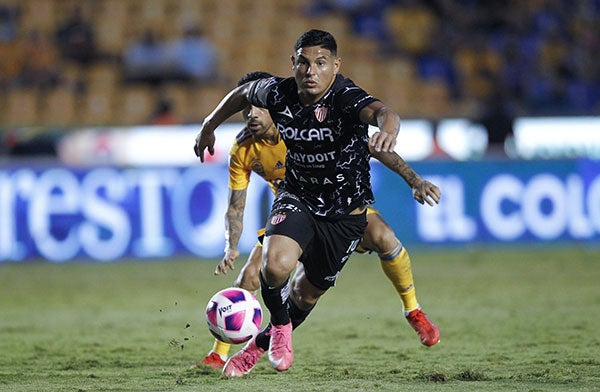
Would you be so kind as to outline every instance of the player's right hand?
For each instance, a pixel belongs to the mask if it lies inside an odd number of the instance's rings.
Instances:
[[[207,147],[210,155],[214,155],[215,136],[213,131],[210,131],[203,127],[197,136],[194,148],[195,155],[200,158],[201,162],[204,162],[204,151]]]
[[[238,249],[226,249],[225,255],[216,268],[214,272],[214,275],[224,274],[225,276],[229,270],[234,270],[235,268],[234,264],[238,257],[239,257],[240,253]]]

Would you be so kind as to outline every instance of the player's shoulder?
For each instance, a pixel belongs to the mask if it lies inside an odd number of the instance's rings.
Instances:
[[[354,91],[364,91],[359,86],[354,83],[354,81],[349,78],[342,75],[343,74],[337,74],[332,87],[332,90],[336,93],[341,94],[345,94]]]
[[[292,77],[286,78],[276,78],[272,83],[271,88],[271,92],[275,95],[279,95],[284,94],[282,95],[296,94],[297,90],[295,79]]]
[[[255,81],[257,89],[270,90],[276,88],[280,88],[288,83],[288,79],[294,79],[292,78],[283,78],[275,76],[270,76],[272,77],[260,79]]]
[[[245,127],[236,135],[235,139],[235,143],[237,146],[241,146],[249,144],[253,142],[254,141],[252,133],[249,131],[247,127]]]
[[[367,105],[375,101],[379,101],[379,99],[374,97],[363,89],[354,83],[351,79],[338,74],[332,88],[336,97],[335,102],[346,111],[359,111]]]

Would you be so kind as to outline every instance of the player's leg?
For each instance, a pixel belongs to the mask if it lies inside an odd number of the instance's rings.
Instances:
[[[380,259],[382,268],[388,278],[394,286],[402,301],[404,310],[409,311],[416,309],[418,307],[410,261],[408,254],[392,230],[378,213],[369,213],[367,217],[368,224],[362,241],[360,245],[363,248],[377,253]]]
[[[318,288],[308,281],[302,264],[298,263],[291,285],[291,292],[288,301],[288,310],[292,325],[294,331],[307,317],[314,308],[318,299],[327,291]],[[260,334],[257,340],[257,345],[267,351],[270,341],[270,325],[265,330],[266,334]]]
[[[327,291],[320,289],[310,283],[305,275],[303,266],[301,263],[297,265],[291,285],[291,292],[287,302],[288,311],[291,324],[291,330],[293,330],[301,324],[311,312],[320,296]],[[278,370],[286,370],[290,366],[293,359],[293,354],[290,347],[285,346],[278,348],[274,335],[273,325],[269,324],[261,333],[238,354],[233,357],[240,356],[245,356],[244,364],[250,362],[255,364],[265,352],[269,351],[269,358],[272,363],[274,368]],[[228,365],[229,369],[235,366]],[[236,370],[233,370],[235,376]],[[248,373],[246,371],[240,374]],[[283,354],[279,352],[283,350]]]
[[[292,325],[286,304],[289,298],[290,286],[289,276],[295,267],[301,251],[298,243],[288,237],[281,235],[273,235],[264,239],[263,254],[263,263],[259,275],[262,298],[271,315],[270,322],[259,334],[248,342],[244,348],[230,358],[226,363],[223,369],[223,376],[238,377],[250,372],[265,353],[272,348],[272,339],[276,343],[275,348],[282,344],[286,350],[279,350],[276,357],[270,358],[273,367],[279,370],[286,370],[290,366],[293,359],[293,354],[291,350],[291,335]]]
[[[263,254],[263,264],[260,275],[261,283],[261,292],[263,300],[270,313],[270,329],[266,333],[270,338],[269,351],[269,358],[272,365],[275,369],[280,371],[287,370],[293,362],[293,353],[291,341],[292,325],[287,306],[290,290],[290,277],[302,253],[302,247],[293,239],[284,235],[275,234],[265,238]]]
[[[262,262],[262,246],[259,241],[253,248],[245,264],[240,271],[233,286],[243,288],[249,291],[253,292],[259,289],[260,285],[259,277],[259,273]],[[202,361],[202,363],[216,369],[221,369],[227,360],[231,346],[231,344],[215,339],[212,349],[208,353]],[[192,367],[193,369],[199,365],[195,364]]]
[[[266,335],[269,339],[269,358],[274,368],[278,370],[286,370],[291,364],[293,354],[291,347],[291,331],[302,323],[310,313],[319,299],[329,288],[333,286],[340,272],[364,233],[366,226],[366,218],[364,214],[360,214],[332,222],[322,221],[313,221],[315,235],[309,245],[303,247],[303,251],[291,285],[291,292],[287,302],[288,315],[292,326],[288,325],[290,336],[289,340],[280,339],[274,322]],[[265,337],[259,334],[256,340],[259,346],[265,347]]]
[[[262,262],[262,245],[258,242],[253,248],[249,256],[247,261],[240,271],[239,274],[233,286],[242,288],[252,292],[257,291],[260,287],[259,273]]]
[[[306,275],[305,269],[303,264],[299,263],[296,269],[292,283],[292,289],[289,304],[289,312],[293,328],[297,328],[306,318],[314,308],[318,300],[326,291],[315,286],[309,281]]]
[[[291,340],[292,325],[287,307],[287,302],[290,290],[290,276],[295,267],[305,246],[310,242],[313,235],[312,217],[306,212],[306,208],[299,201],[284,194],[279,194],[275,201],[266,228],[266,236],[263,243],[262,265],[259,276],[261,284],[261,295],[264,303],[270,314],[270,324],[254,338],[239,352],[234,355],[228,360],[223,369],[223,376],[241,376],[251,371],[258,361],[266,352],[265,348],[257,346],[258,342],[268,336],[270,354],[273,347],[277,348],[275,356],[270,355],[271,362],[274,368],[278,370],[286,370],[290,366],[293,359]]]
[[[364,249],[375,251],[379,256],[382,269],[394,286],[402,301],[405,315],[408,321],[418,334],[423,344],[429,346],[433,345],[439,341],[439,328],[427,318],[421,310],[416,297],[416,293],[409,254],[398,239],[393,231],[378,213],[372,212],[367,215],[368,225],[360,246]]]
[[[270,362],[275,369],[280,371],[289,369],[293,360],[292,333],[293,325],[298,325],[305,319],[318,299],[326,290],[334,285],[340,271],[362,237],[367,226],[366,215],[362,213],[331,221],[316,221],[297,198],[277,195],[267,227],[267,234],[263,246],[263,265],[260,272],[262,298],[271,315],[271,323],[253,339],[248,344],[244,349],[230,358],[224,368],[223,374],[227,376],[240,376],[250,371],[265,352],[266,336],[269,342],[268,350]],[[299,259],[303,265],[297,272],[298,280],[294,281],[294,302],[290,301],[289,295],[291,289],[289,277],[296,263]]]

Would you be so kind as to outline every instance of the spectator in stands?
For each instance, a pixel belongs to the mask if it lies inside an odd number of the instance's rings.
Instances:
[[[144,30],[141,36],[135,39],[126,46],[123,53],[123,62],[125,78],[129,81],[138,81],[156,84],[161,82],[167,75],[167,60],[163,50],[163,46],[154,30],[150,28]]]
[[[197,25],[187,25],[184,29],[183,35],[180,37],[167,43],[165,47],[165,55],[170,61],[169,67],[173,76],[178,79],[189,80],[196,82],[205,82],[213,80],[217,73],[217,52],[215,47],[208,39]]]
[[[475,120],[483,125],[487,132],[488,140],[486,155],[490,157],[501,157],[503,158],[507,156],[506,141],[513,136],[513,128],[514,116],[506,95],[502,90],[495,90],[493,94],[484,102],[481,117]]]
[[[348,17],[354,32],[362,36],[378,39],[386,39],[387,32],[382,21],[385,10],[388,5],[393,4],[396,0],[317,0],[312,2],[307,10],[308,14],[313,15],[319,15],[329,13],[341,13]]]
[[[96,59],[96,48],[94,31],[90,22],[84,17],[82,8],[76,5],[73,12],[56,31],[56,40],[62,56],[65,59],[73,60],[82,64],[88,64]]]
[[[34,30],[28,33],[22,46],[23,60],[22,69],[20,75],[20,84],[26,86],[42,88],[48,88],[57,85],[60,77],[59,70],[59,66],[60,62],[59,55],[51,39],[37,30]]]
[[[18,78],[21,71],[23,57],[21,48],[17,39],[18,9],[4,5],[0,5],[0,90],[13,86],[18,83]]]
[[[5,42],[14,40],[16,38],[17,32],[18,9],[16,8],[5,5],[0,5],[0,42]]]

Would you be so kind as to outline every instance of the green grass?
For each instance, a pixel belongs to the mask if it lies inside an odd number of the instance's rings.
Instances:
[[[222,379],[218,373],[208,369],[188,370],[189,365],[203,356],[213,344],[204,322],[204,308],[212,293],[232,283],[234,276],[213,277],[214,261],[179,260],[144,262],[58,264],[40,263],[0,265],[0,391],[319,391],[600,391],[600,250],[558,249],[512,249],[434,252],[411,250],[418,297],[425,311],[440,326],[443,341],[431,348],[423,347],[400,313],[400,302],[374,256],[354,256],[339,279],[337,287],[326,294],[304,325],[294,333],[295,363],[287,373],[276,373],[264,358],[249,376],[238,379]]]

